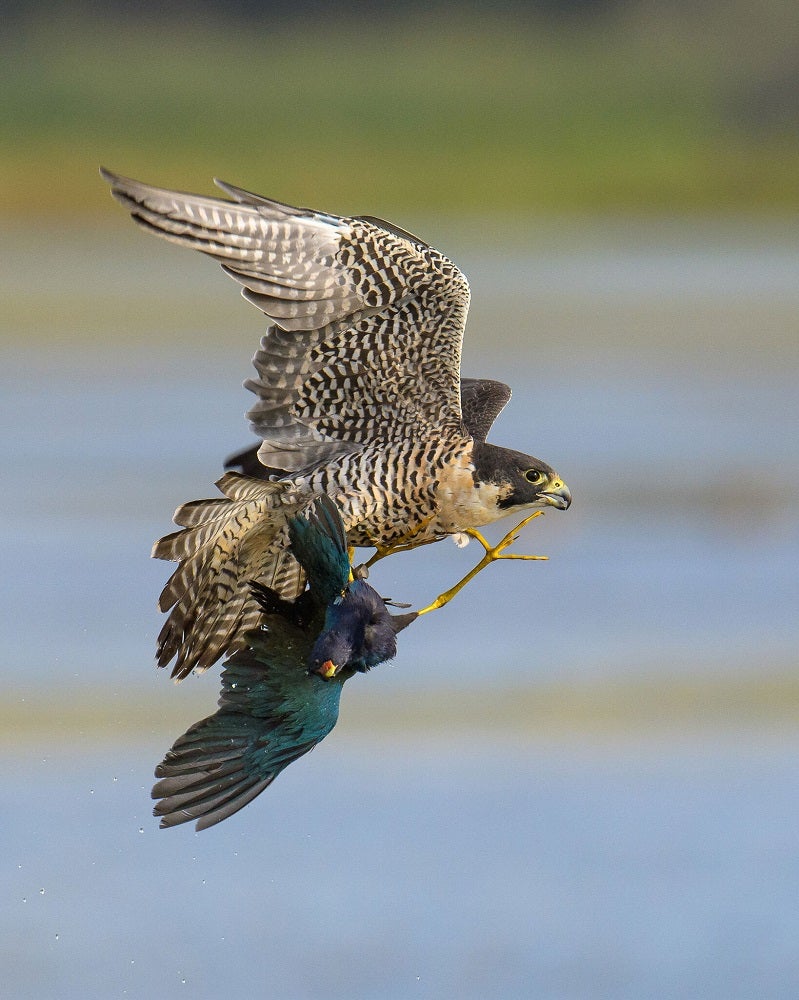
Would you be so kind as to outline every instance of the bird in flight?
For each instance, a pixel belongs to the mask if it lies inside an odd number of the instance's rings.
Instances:
[[[115,196],[141,227],[169,241],[213,256],[271,322],[253,361],[258,376],[244,383],[258,398],[246,416],[261,442],[256,458],[266,471],[260,476],[229,471],[216,484],[223,496],[183,504],[173,517],[180,530],[155,543],[153,555],[179,564],[160,596],[160,609],[170,614],[157,640],[159,666],[175,661],[171,675],[177,680],[210,666],[256,625],[261,611],[249,585],[254,579],[290,601],[304,590],[304,571],[290,551],[288,523],[314,493],[329,494],[340,509],[350,545],[376,547],[376,557],[466,532],[516,512],[548,507],[567,509],[572,497],[557,471],[535,457],[487,443],[488,430],[510,397],[509,387],[495,381],[460,379],[461,348],[470,295],[466,277],[448,258],[413,235],[374,217],[343,217],[283,204],[216,181],[232,201],[166,190],[100,170]]]
[[[262,613],[262,628],[246,635],[246,647],[233,653],[222,673],[222,690],[217,713],[195,724],[175,742],[155,771],[158,780],[152,791],[162,828],[196,820],[197,831],[213,825],[238,811],[264,790],[286,766],[310,750],[336,725],[343,683],[358,672],[364,672],[396,655],[396,635],[417,617],[415,612],[392,616],[379,594],[365,580],[351,579],[345,531],[336,507],[327,496],[319,496],[307,512],[289,519],[290,548],[308,577],[308,589],[295,601],[286,601],[270,589],[254,584],[254,595]]]

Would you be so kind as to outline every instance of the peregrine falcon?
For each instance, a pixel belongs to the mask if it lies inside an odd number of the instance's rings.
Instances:
[[[180,530],[156,542],[152,555],[180,563],[161,594],[160,609],[170,614],[158,638],[158,664],[165,667],[174,657],[173,678],[209,668],[227,650],[239,648],[261,614],[250,585],[255,580],[291,600],[304,590],[304,573],[289,549],[288,520],[307,504],[310,493],[334,497],[352,545],[377,547],[379,553],[423,544],[484,525],[517,511],[550,506],[566,510],[572,497],[557,472],[535,457],[486,443],[487,432],[511,393],[502,383],[472,381],[461,388],[461,348],[470,295],[466,277],[448,258],[408,232],[371,216],[343,217],[283,204],[217,181],[231,201],[162,189],[100,170],[115,196],[139,225],[169,241],[212,255],[242,288],[243,296],[269,317],[270,325],[253,360],[258,376],[244,383],[258,398],[246,416],[261,442],[257,459],[271,472],[267,480],[229,471],[216,483],[223,497],[183,504],[173,517]]]

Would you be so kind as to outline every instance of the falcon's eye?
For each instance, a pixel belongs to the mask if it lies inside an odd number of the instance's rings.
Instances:
[[[541,481],[543,477],[541,472],[532,469],[525,472],[525,478],[530,484],[535,484]]]

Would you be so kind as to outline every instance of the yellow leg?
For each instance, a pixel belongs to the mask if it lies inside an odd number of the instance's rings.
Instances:
[[[524,519],[514,528],[504,536],[496,546],[491,546],[477,529],[466,529],[465,533],[474,538],[484,547],[485,554],[479,563],[454,586],[437,597],[431,604],[420,610],[417,614],[421,615],[444,606],[483,569],[491,563],[501,559],[532,560],[548,560],[547,556],[513,554],[504,554],[504,550],[518,539],[518,532],[534,519],[542,515],[544,511],[537,511]]]
[[[367,570],[380,560],[390,555],[411,550],[422,545],[429,544],[440,539],[438,538],[427,539],[422,541],[413,541],[413,539],[429,525],[433,519],[432,515],[420,523],[417,527],[395,542],[383,547],[377,546],[374,555],[364,564]]]

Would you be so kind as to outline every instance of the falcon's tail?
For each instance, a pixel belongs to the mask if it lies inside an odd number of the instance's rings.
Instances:
[[[182,529],[159,540],[153,548],[152,557],[180,562],[158,599],[161,611],[171,611],[158,637],[157,662],[161,668],[176,658],[171,676],[180,681],[194,669],[202,673],[229,650],[240,647],[245,633],[257,626],[261,612],[250,591],[251,580],[262,583],[292,601],[305,587],[305,574],[288,549],[287,521],[303,504],[286,484],[259,481],[229,472],[216,483],[224,497],[187,503],[176,510],[174,520]]]

